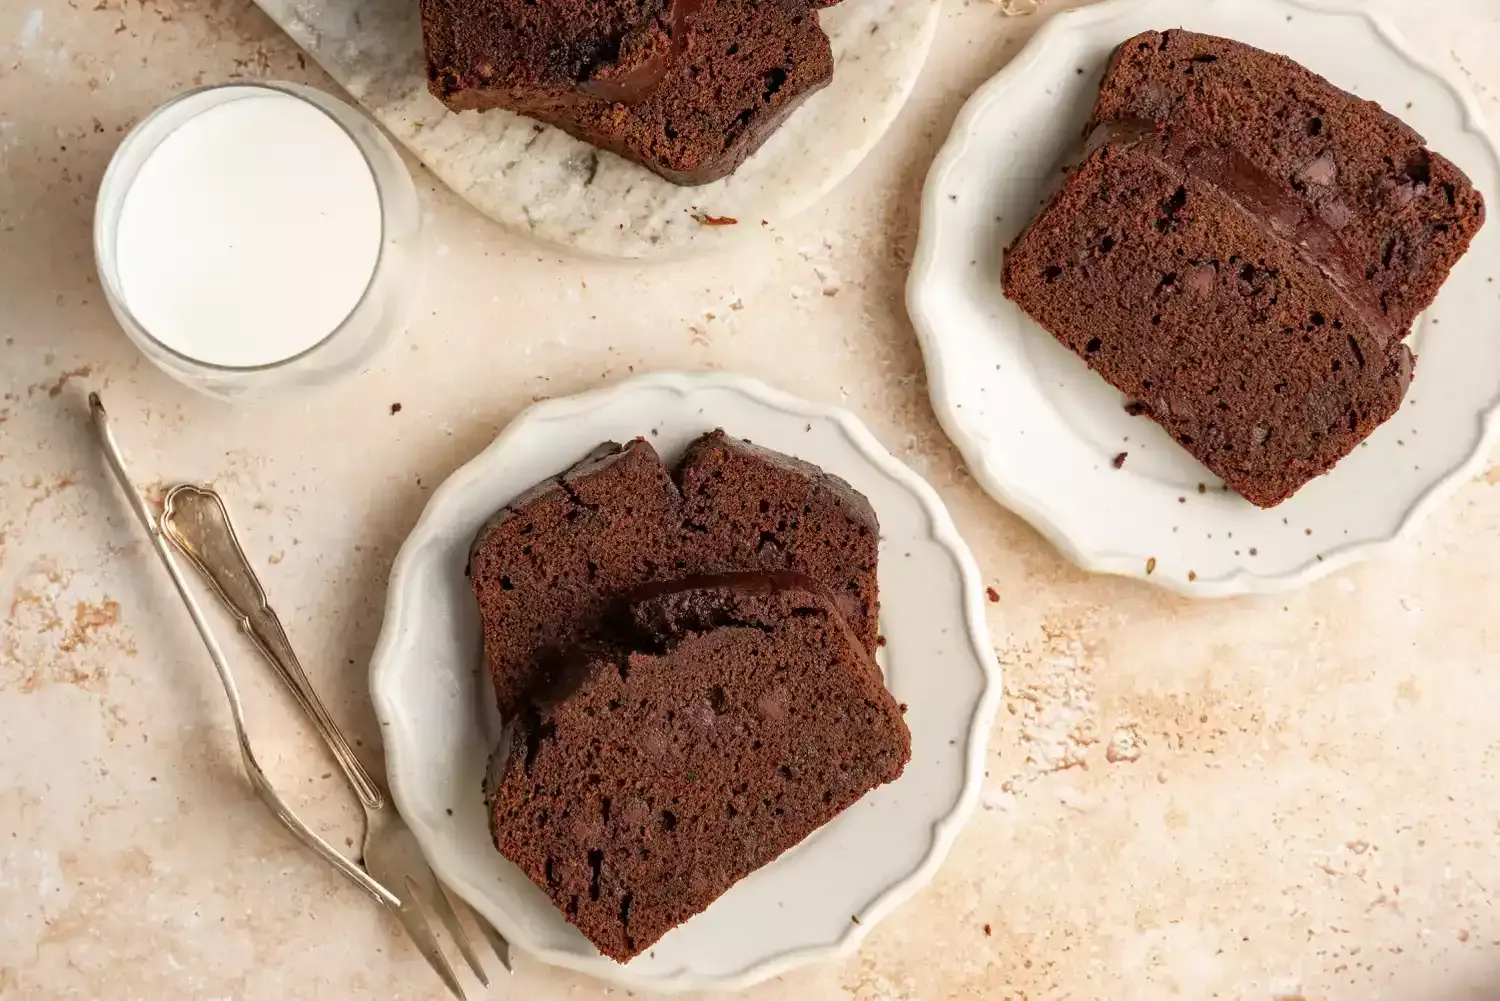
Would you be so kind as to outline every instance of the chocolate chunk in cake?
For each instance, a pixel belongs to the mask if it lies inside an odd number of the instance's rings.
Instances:
[[[800,575],[751,573],[691,579],[647,589],[632,599],[620,625],[572,658],[553,690],[533,701],[519,720],[508,758],[489,788],[492,830],[498,850],[521,868],[604,954],[623,963],[705,908],[746,875],[771,862],[876,787],[899,777],[910,754],[910,734],[870,655],[822,586]]]
[[[1454,264],[1465,252],[1486,218],[1483,198],[1462,171],[1445,158],[1426,149],[1422,137],[1374,103],[1349,94],[1290,59],[1223,38],[1177,30],[1139,34],[1119,47],[1105,76],[1094,113],[1095,123],[1132,117],[1175,122],[1216,143],[1235,146],[1257,166],[1303,200],[1336,232],[1352,254],[1357,274],[1372,284],[1375,299],[1397,330],[1405,330],[1434,299]]]
[[[634,161],[681,185],[703,184],[727,176],[762,143],[797,105],[831,80],[833,63],[830,45],[808,0],[640,0],[618,4],[586,0],[541,5],[509,0],[493,6],[473,0],[421,0],[430,90],[453,111],[507,108],[554,125],[587,142]]]
[[[1370,298],[1363,276],[1331,228],[1242,154],[1170,126],[1160,130],[1140,120],[1105,124],[1096,131],[1087,156],[1052,202],[1008,250],[1004,267],[1004,292],[1119,390],[1140,403],[1178,442],[1247,499],[1262,507],[1274,506],[1338,462],[1401,406],[1414,362],[1393,326]]]
[[[503,716],[517,712],[535,681],[545,676],[556,656],[596,631],[609,604],[641,584],[702,573],[741,570],[788,570],[806,574],[830,590],[867,650],[874,651],[878,621],[878,522],[866,499],[841,480],[810,465],[715,432],[690,445],[674,476],[647,442],[638,439],[625,446],[606,443],[575,467],[517,497],[481,530],[471,551],[470,574],[485,630],[485,651]]]

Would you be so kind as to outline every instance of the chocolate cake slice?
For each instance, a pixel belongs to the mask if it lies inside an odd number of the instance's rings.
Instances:
[[[620,4],[589,0],[537,4],[521,0],[421,0],[429,89],[454,111],[506,108],[554,125],[587,142],[635,161],[679,185],[703,184],[727,176],[762,143],[797,105],[832,79],[833,62],[830,42],[819,26],[815,8],[827,4],[805,0],[636,0]]]
[[[867,650],[874,652],[878,620],[878,522],[867,500],[843,481],[810,465],[715,432],[698,439],[689,447],[674,476],[647,441],[602,445],[574,467],[515,498],[480,531],[471,550],[469,573],[483,622],[485,649],[501,713],[507,718],[519,710],[532,686],[546,676],[559,654],[596,632],[609,605],[639,585],[701,573],[741,570],[791,570],[815,579],[834,594],[846,619]]]
[[[653,945],[664,933],[703,910],[742,878],[777,858],[875,788],[898,778],[910,756],[910,733],[875,664],[821,585],[801,575],[752,573],[690,579],[647,589],[633,598],[622,625],[573,657],[554,690],[534,700],[519,720],[503,770],[491,776],[489,799],[494,842],[605,955],[624,963]]]
[[[1175,122],[1216,143],[1235,146],[1257,166],[1307,203],[1340,237],[1353,256],[1356,273],[1372,284],[1375,298],[1395,328],[1405,330],[1434,299],[1454,264],[1465,252],[1486,218],[1483,198],[1462,171],[1445,158],[1426,149],[1422,137],[1378,105],[1345,92],[1291,59],[1227,39],[1180,30],[1140,34],[1120,45],[1105,76],[1094,113],[1095,123],[1132,117]]]
[[[1004,292],[1115,387],[1134,399],[1184,447],[1245,498],[1262,507],[1273,507],[1338,462],[1400,407],[1414,364],[1396,329],[1370,297],[1363,276],[1331,227],[1238,151],[1203,140],[1180,128],[1135,120],[1100,125],[1081,165],[1071,172],[1061,191],[1005,254]]]

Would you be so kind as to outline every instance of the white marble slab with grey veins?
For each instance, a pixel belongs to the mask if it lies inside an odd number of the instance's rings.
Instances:
[[[453,114],[426,91],[417,0],[255,0],[298,43],[445,183],[498,223],[542,241],[590,254],[631,258],[680,256],[712,248],[767,219],[772,225],[806,209],[848,175],[882,136],[906,99],[930,48],[941,6],[934,0],[849,0],[821,12],[822,24],[831,37],[836,66],[833,84],[810,98],[731,178],[696,188],[676,187],[640,167],[531,120],[505,111]],[[737,218],[739,226],[704,226],[698,216]]]

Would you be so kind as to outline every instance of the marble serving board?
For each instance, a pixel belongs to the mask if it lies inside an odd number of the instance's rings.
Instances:
[[[529,119],[503,111],[451,114],[426,89],[417,0],[255,0],[281,27],[440,179],[497,223],[542,241],[592,255],[629,258],[682,256],[718,246],[766,220],[773,224],[803,211],[847,176],[882,136],[908,96],[932,43],[940,7],[934,0],[850,0],[820,13],[832,43],[837,68],[831,85],[809,99],[732,177],[702,187],[676,187],[638,166]],[[739,219],[739,225],[704,225],[707,217]]]

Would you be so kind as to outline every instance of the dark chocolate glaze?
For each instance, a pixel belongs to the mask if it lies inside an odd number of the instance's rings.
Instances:
[[[677,580],[652,582],[635,589],[623,602],[630,616],[629,631],[640,641],[668,647],[683,632],[699,632],[730,624],[739,618],[742,599],[782,592],[804,592],[818,597],[828,605],[831,619],[850,644],[863,649],[863,642],[848,624],[837,596],[827,586],[804,574],[785,570],[743,571],[712,574],[696,574]]]
[[[668,651],[688,636],[726,627],[759,627],[757,600],[780,593],[805,595],[807,604],[823,614],[851,648],[862,652],[865,664],[878,675],[880,669],[846,619],[834,592],[816,579],[794,571],[774,570],[695,574],[676,580],[656,581],[641,585],[622,598],[609,616],[600,635],[590,636],[556,660],[547,683],[532,694],[533,705],[541,713],[569,697],[586,679],[591,660],[631,652],[658,653]]]
[[[1236,149],[1208,142],[1185,129],[1141,119],[1123,119],[1098,125],[1087,142],[1088,155],[1109,146],[1127,147],[1154,160],[1185,183],[1190,178],[1212,186],[1247,213],[1263,221],[1275,236],[1288,243],[1306,263],[1316,269],[1356,309],[1372,334],[1387,345],[1404,336],[1378,306],[1356,262],[1335,231],[1303,202]]]
[[[1486,219],[1484,199],[1458,166],[1428,147],[1420,134],[1375,103],[1348,92],[1288,58],[1234,40],[1177,29],[1143,32],[1124,41],[1111,57],[1092,116],[1092,123],[1135,117],[1189,129],[1207,141],[1236,148],[1290,196],[1304,203],[1336,231],[1375,300],[1399,332],[1428,307]]]

